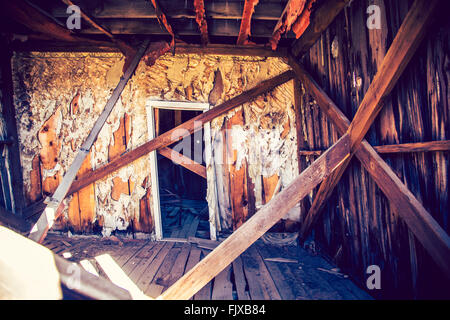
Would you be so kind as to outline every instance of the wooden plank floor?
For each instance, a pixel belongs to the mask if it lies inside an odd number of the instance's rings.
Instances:
[[[251,300],[281,299],[285,300],[324,299],[372,299],[367,293],[360,289],[349,279],[333,273],[333,267],[319,256],[313,256],[297,246],[276,247],[259,240],[192,298],[196,300],[209,300],[213,299],[230,300]],[[74,262],[89,261],[100,276],[108,278],[94,258],[102,254],[109,254],[135,284],[146,294],[153,297],[158,296],[211,251],[195,243],[170,241],[158,241],[122,239],[107,239],[98,237],[76,236],[70,237],[54,234],[49,234],[43,244],[55,253],[65,257]],[[172,236],[178,236],[175,231]]]

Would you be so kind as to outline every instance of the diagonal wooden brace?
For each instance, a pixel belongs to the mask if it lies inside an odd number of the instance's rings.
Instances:
[[[349,141],[349,135],[344,135],[331,147],[311,165],[306,169],[284,189],[276,195],[262,208],[256,213],[194,267],[161,295],[159,299],[189,299],[211,280],[231,263],[283,217],[316,186],[326,177],[334,172],[340,165],[344,161],[350,156]]]
[[[353,144],[353,152],[360,160],[363,165],[390,201],[397,213],[401,216],[418,239],[445,273],[450,278],[450,238],[372,147],[365,140],[358,144],[370,126],[368,123],[373,121],[381,108],[377,106],[380,102],[390,91],[406,65],[405,58],[408,62],[423,35],[424,28],[437,6],[438,1],[429,3],[419,0],[414,3],[393,44],[397,46],[394,51],[390,49],[380,70],[374,80],[376,91],[369,89],[362,103],[365,113],[358,111],[352,126],[346,117],[312,78],[294,59],[290,59],[291,66],[305,86],[315,98],[318,104],[334,123],[341,134],[348,132],[354,135]],[[321,208],[338,182],[347,164],[343,162],[343,166],[323,182],[302,227],[300,234],[303,239],[307,236],[317,218]],[[409,36],[414,36],[413,41],[404,40]],[[375,92],[368,97],[369,92]],[[413,24],[419,22],[417,26]]]
[[[123,76],[116,87],[90,133],[80,148],[73,162],[67,171],[52,197],[46,201],[46,208],[32,228],[30,232],[29,238],[40,243],[45,237],[47,232],[51,227],[62,211],[61,205],[68,192],[70,187],[75,179],[76,175],[89,152],[103,126],[129,80],[135,71],[149,44],[149,40],[146,40],[140,48]]]

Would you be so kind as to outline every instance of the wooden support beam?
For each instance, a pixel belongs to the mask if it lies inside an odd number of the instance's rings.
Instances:
[[[149,44],[147,39],[140,48],[135,56],[107,102],[104,109],[98,118],[88,136],[78,151],[73,162],[65,174],[61,182],[52,196],[48,201],[46,208],[32,228],[30,232],[29,238],[37,242],[41,242],[45,237],[48,231],[51,227],[62,211],[61,204],[65,197],[80,168],[88,154],[98,135],[128,82],[135,71]]]
[[[119,1],[109,0],[107,5],[93,9],[88,12],[93,17],[97,19],[156,19],[157,17],[153,7],[148,5],[148,0]],[[242,5],[241,1],[204,1],[205,14],[207,19],[222,20],[238,20],[242,18]],[[164,12],[171,20],[178,19],[195,19],[195,5],[194,1],[187,1],[181,6],[179,2],[171,0],[161,1],[164,8]],[[285,1],[264,1],[264,5],[257,8],[253,16],[252,20],[258,20],[277,21],[284,8]],[[48,9],[49,13],[56,18],[66,18],[67,14],[64,7],[56,4]]]
[[[152,3],[156,13],[158,21],[162,24],[163,24],[168,33],[172,36],[172,40],[170,46],[172,48],[174,48],[175,43],[175,39],[176,37],[171,25],[170,24],[166,16],[158,2],[158,0],[151,0],[151,4]]]
[[[81,15],[90,25],[99,30],[111,39],[117,46],[126,57],[131,58],[136,54],[136,49],[135,49],[127,44],[123,41],[119,39],[115,36],[108,30],[99,24],[92,18],[83,10],[81,9],[80,5],[76,4],[75,4],[70,0],[61,0],[62,2],[68,6],[77,5],[80,9],[80,13]]]
[[[436,0],[429,4],[424,0],[416,0],[404,20],[397,34],[369,88],[357,112],[353,121],[349,126],[347,130],[352,140],[352,150],[355,150],[359,145],[365,134],[375,119],[382,106],[382,100],[387,97],[421,41],[430,20],[439,0]],[[346,167],[344,167],[335,174],[324,181],[315,197],[314,201],[301,230],[301,236],[304,238],[312,226],[312,223],[317,220],[316,215],[318,215],[325,202],[329,197],[340,179]],[[291,67],[299,74],[299,67],[295,65],[295,60],[291,58]],[[341,117],[344,115],[339,113],[333,116]],[[324,106],[329,106],[330,100]],[[346,162],[345,166],[350,162]]]
[[[251,33],[251,21],[253,13],[254,13],[255,7],[258,4],[259,0],[245,0],[245,2],[243,10],[242,17],[239,34],[238,33],[237,45],[243,45],[248,44],[248,39]]]
[[[328,27],[345,6],[353,0],[329,0],[327,1],[323,1],[321,5],[311,13],[310,21],[308,26],[299,39],[294,42],[291,49],[292,53],[295,57],[300,57],[308,51],[314,44],[321,35]]]
[[[252,46],[227,45],[217,44],[210,44],[206,47],[198,45],[188,44],[177,44],[175,50],[175,54],[204,54],[223,55],[246,56],[269,57],[287,57],[287,51],[282,48],[278,48],[277,51],[273,51],[263,46],[252,45]]]
[[[392,145],[388,145],[376,146],[373,148],[379,153],[385,154],[398,153],[422,152],[441,151],[450,151],[450,140],[443,140],[441,141],[434,141],[424,142],[408,143]]]
[[[450,140],[444,140],[440,141],[434,141],[422,142],[408,143],[376,146],[373,146],[376,152],[380,154],[408,153],[423,152],[431,152],[435,151],[439,152],[444,151],[450,151]],[[299,150],[298,154],[301,156],[320,156],[325,150]]]
[[[307,2],[313,2],[316,0],[289,0],[278,21],[273,31],[272,38],[268,41],[273,50],[275,50],[282,35],[287,32],[291,29],[291,27],[303,11]]]
[[[191,171],[206,179],[206,167],[194,161],[180,153],[170,148],[166,147],[159,149],[158,152],[165,157],[171,160],[175,163],[182,166]]]
[[[187,300],[196,293],[212,279],[223,270],[248,248],[268,230],[274,225],[293,207],[302,199],[321,181],[335,170],[349,155],[348,135],[345,135],[305,170],[290,184],[283,190],[277,194],[262,208],[243,224],[231,235],[195,266],[160,296],[159,299],[183,299]]]
[[[201,35],[201,41],[203,46],[206,46],[209,42],[208,29],[206,20],[205,16],[205,12],[204,1],[202,0],[194,0],[195,14],[196,12],[195,19],[196,21],[199,27],[199,28]]]
[[[287,57],[287,50],[284,48],[278,48],[277,51],[273,51],[263,46],[258,45],[250,46],[241,46],[221,44],[210,44],[205,47],[201,45],[181,43],[177,41],[175,48],[175,54],[193,54],[206,55],[208,54],[230,56],[245,56],[268,57]],[[87,51],[114,52],[118,52],[118,48],[113,43],[107,42],[107,46],[89,46],[89,44],[83,43],[65,43],[50,41],[28,41],[25,43],[19,43],[13,42],[12,47],[13,51],[37,51],[50,52],[54,51],[61,52],[83,52]]]
[[[448,236],[445,232],[408,189],[387,164],[367,141],[363,140],[358,149],[356,150],[355,155],[389,200],[396,213],[404,219],[410,229],[441,268],[449,275],[449,265],[444,261],[450,261],[449,253],[450,241]],[[325,112],[336,127],[340,134],[345,134],[350,126],[350,122],[347,118],[302,66],[291,57],[289,63],[308,92],[314,97],[322,111]],[[302,227],[300,234],[301,238],[305,239],[313,226],[305,223]],[[314,212],[310,210],[309,215],[316,215],[320,209],[317,201]],[[331,179],[327,183],[334,183]],[[315,218],[309,218],[312,222]]]
[[[81,176],[78,180],[74,181],[67,194],[73,193],[90,184],[123,167],[154,150],[160,149],[180,140],[186,136],[200,129],[202,125],[227,112],[255,98],[272,90],[276,87],[292,79],[295,75],[291,69],[277,76],[262,82],[255,87],[217,106],[212,109],[197,116],[170,130],[136,148],[124,154],[92,172],[88,174]],[[185,132],[185,134],[178,136],[174,136],[173,132]]]
[[[17,0],[15,1],[6,1],[1,3],[2,10],[13,19],[35,32],[40,33],[54,39],[67,42],[83,42],[90,45],[101,46],[109,45],[109,43],[104,41],[98,41],[83,37],[79,35],[75,35],[68,29],[61,26],[37,9],[29,4],[27,1],[21,0]]]
[[[440,0],[416,0],[409,11],[398,31],[383,61],[361,103],[348,130],[351,138],[352,149],[359,145],[376,117],[383,107],[383,103],[392,90],[400,76],[408,64],[425,35],[428,27],[432,21]]]

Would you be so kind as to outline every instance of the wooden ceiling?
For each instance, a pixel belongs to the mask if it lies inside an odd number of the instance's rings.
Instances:
[[[108,0],[73,0],[72,2],[80,7],[83,12],[99,25],[117,37],[131,43],[149,36],[155,41],[167,41],[173,38],[161,18],[161,13],[165,16],[178,43],[195,44],[226,44],[230,45],[245,44],[267,46],[275,31],[280,25],[279,21],[284,12],[288,2],[292,2],[297,6],[306,6],[309,0],[246,0]],[[68,17],[66,0],[17,0],[31,6],[36,10],[64,28]],[[30,23],[7,10],[1,10],[4,16],[0,25],[3,32],[13,34],[33,36],[39,34]],[[100,29],[95,27],[85,19],[81,20],[81,29],[74,33],[84,38],[107,41],[108,39]],[[295,39],[295,34],[290,30],[283,33],[278,43],[280,47],[290,47]],[[203,11],[205,35],[201,34],[200,22]],[[204,7],[202,12],[198,10],[199,5]],[[246,26],[248,30],[240,30]],[[159,12],[154,8],[159,6]],[[240,31],[241,35],[238,42]]]

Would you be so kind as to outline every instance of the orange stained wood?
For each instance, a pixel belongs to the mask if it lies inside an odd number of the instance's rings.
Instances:
[[[274,174],[271,176],[267,177],[263,177],[264,198],[264,203],[268,203],[271,200],[275,193],[278,184],[279,178],[278,174]]]
[[[29,203],[32,203],[36,201],[41,198],[42,194],[42,187],[40,171],[40,162],[39,155],[35,155],[32,161],[32,169],[30,172],[30,186],[28,190],[26,190],[26,198]]]

